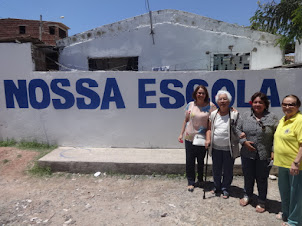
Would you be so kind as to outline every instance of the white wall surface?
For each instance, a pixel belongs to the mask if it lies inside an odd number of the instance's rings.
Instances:
[[[296,41],[295,46],[295,63],[302,63],[302,42],[300,45],[298,41]]]
[[[20,75],[27,75],[31,72],[33,71],[34,66],[31,55],[31,43],[24,43],[20,44],[16,43],[0,43],[0,73],[3,75],[8,76],[12,75],[13,76],[17,74]]]
[[[213,54],[234,54],[251,53],[250,62],[250,69],[262,69],[282,65],[283,54],[279,47],[275,47],[274,43],[276,36],[266,33],[257,31],[193,14],[175,10],[164,10],[153,12],[154,45],[150,33],[150,22],[149,15],[146,14],[101,27],[66,38],[57,42],[57,46],[64,47],[60,55],[60,63],[70,69],[88,70],[88,58],[117,57],[138,56],[139,60],[138,71],[149,71],[154,67],[169,66],[171,71],[188,70],[212,70],[213,66]],[[233,46],[232,51],[228,46]]]
[[[237,71],[193,72],[49,72],[13,73],[0,72],[0,115],[0,139],[33,140],[52,143],[64,146],[105,147],[173,148],[180,148],[184,146],[176,141],[184,118],[185,99],[187,84],[194,79],[200,79],[207,85],[210,95],[214,98],[217,88],[226,85],[229,91],[234,91],[234,106],[241,112],[249,110],[248,102],[252,94],[262,89],[270,96],[275,107],[271,107],[271,111],[275,112],[280,119],[283,114],[279,105],[285,95],[293,93],[302,98],[302,91],[300,85],[302,81],[302,69],[284,69],[280,70],[267,70],[255,71],[251,70]],[[22,90],[22,82],[26,83],[24,90],[28,92],[18,102],[15,95],[10,95],[11,87],[15,86],[15,91]],[[78,104],[81,100],[76,98],[84,98],[86,104],[95,103],[94,109],[79,109]],[[74,103],[66,109],[56,109],[54,102],[59,100],[61,104],[71,103],[70,99],[75,99]],[[116,102],[109,97],[118,99],[118,90],[120,92],[125,108],[117,108]],[[145,105],[156,104],[155,108],[142,108],[139,103],[140,98],[146,101]],[[82,79],[88,79],[94,83],[94,87],[89,87],[88,83],[81,84]],[[160,101],[168,101],[167,105],[181,104],[175,108],[170,109]],[[28,107],[20,108],[19,102],[27,103]],[[34,109],[42,103],[46,103],[43,109]],[[65,85],[57,83],[55,79],[63,79]],[[117,86],[109,86],[109,81],[116,82]],[[54,90],[55,85],[60,91],[65,90],[63,94]],[[104,109],[104,103],[109,103],[109,109]],[[69,100],[61,97],[69,94]],[[139,86],[139,81],[147,83]],[[167,85],[163,84],[167,81],[172,84]],[[94,95],[92,99],[86,96]],[[169,96],[167,91],[172,92]],[[111,87],[115,87],[114,92]],[[10,106],[14,102],[14,107]]]

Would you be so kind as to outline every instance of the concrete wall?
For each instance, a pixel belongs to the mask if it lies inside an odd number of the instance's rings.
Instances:
[[[22,75],[26,75],[26,76],[32,72],[34,70],[35,66],[32,60],[32,54],[31,43],[25,43],[21,44],[13,43],[0,43],[0,71],[1,77],[5,76],[9,78],[11,76]]]
[[[271,110],[281,118],[282,114],[280,103],[285,95],[292,93],[302,97],[302,92],[300,86],[302,82],[301,69],[266,70],[256,71],[252,70],[236,71],[196,72],[43,72],[20,72],[10,73],[8,69],[0,72],[0,139],[33,140],[67,146],[104,147],[174,148],[184,147],[176,141],[184,118],[184,109],[190,98],[194,84],[199,83],[207,85],[212,100],[220,88],[225,87],[232,93],[234,101],[233,105],[241,112],[249,110],[249,98],[255,92],[260,90],[268,94],[271,100]]]
[[[150,33],[150,21],[149,14],[146,14],[108,25],[75,35],[59,41],[57,43],[62,49],[59,61],[62,65],[67,66],[61,70],[67,70],[67,68],[81,70],[88,70],[88,58],[124,57],[135,56],[139,57],[138,71],[147,71],[155,67],[169,66],[170,70],[174,71],[185,70],[212,70],[213,66],[213,58],[214,54],[235,54],[250,53],[250,69],[262,69],[282,65],[283,54],[279,47],[275,47],[274,43],[276,36],[266,33],[252,30],[236,25],[230,24],[190,13],[174,10],[163,10],[161,11],[153,12],[154,45]]]
[[[295,46],[295,63],[302,63],[302,42],[300,45],[298,41],[296,41]]]

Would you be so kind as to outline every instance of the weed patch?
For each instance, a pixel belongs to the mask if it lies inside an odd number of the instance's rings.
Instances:
[[[16,141],[12,139],[9,139],[5,141],[0,141],[0,146],[3,147],[11,147],[16,145],[18,143]]]

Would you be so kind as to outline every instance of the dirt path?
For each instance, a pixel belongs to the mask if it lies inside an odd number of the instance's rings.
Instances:
[[[29,163],[35,156],[37,152],[20,150],[13,148],[0,148],[0,225],[33,225],[37,224],[46,225],[78,225],[82,226],[101,225],[273,225],[281,225],[281,222],[275,219],[275,215],[280,209],[280,199],[278,191],[277,181],[269,181],[268,211],[261,214],[255,212],[255,202],[245,207],[240,207],[238,201],[242,194],[243,177],[234,177],[233,185],[230,198],[225,200],[220,197],[214,197],[208,192],[203,200],[203,189],[197,189],[192,193],[186,191],[186,180],[182,178],[171,179],[166,176],[135,176],[131,175],[115,176],[109,176],[102,173],[98,178],[91,175],[57,173],[49,178],[37,178],[28,176],[24,171]]]

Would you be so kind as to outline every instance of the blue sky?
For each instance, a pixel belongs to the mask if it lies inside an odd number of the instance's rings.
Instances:
[[[69,35],[80,33],[103,25],[113,23],[128,18],[144,14],[148,12],[146,4],[146,0],[111,0],[107,1],[99,0],[88,0],[84,1],[72,0],[10,0],[0,0],[0,19],[7,18],[14,18],[35,20],[39,20],[42,14],[43,20],[56,21],[61,22],[70,27]],[[254,13],[258,7],[256,0],[149,0],[150,9],[153,11],[165,9],[174,9],[189,12],[208,17],[230,23],[246,26],[250,25],[249,19]],[[270,0],[261,0],[262,4]],[[59,18],[64,15],[64,19]]]

